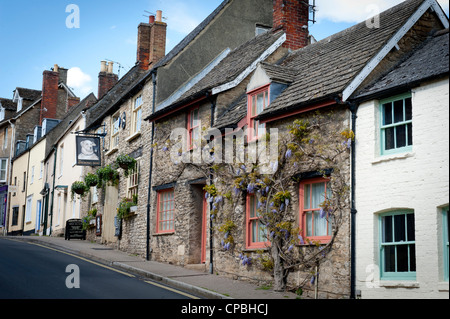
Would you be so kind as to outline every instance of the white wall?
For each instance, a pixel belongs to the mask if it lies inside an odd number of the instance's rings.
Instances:
[[[361,104],[358,113],[356,133],[356,207],[357,211],[356,240],[357,290],[361,290],[361,298],[449,298],[448,282],[443,282],[442,239],[442,223],[440,207],[449,204],[449,80],[447,79],[428,83],[412,90],[413,120],[413,151],[406,153],[380,157],[379,132],[379,101],[371,101]],[[378,231],[378,214],[396,208],[404,208],[413,209],[415,214],[416,268],[416,281],[380,281],[376,270],[379,264]]]

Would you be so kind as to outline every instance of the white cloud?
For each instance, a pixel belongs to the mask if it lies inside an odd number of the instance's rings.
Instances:
[[[357,1],[353,0],[317,0],[315,5],[319,8],[316,14],[316,18],[320,23],[320,20],[325,19],[335,22],[341,22],[354,23],[361,22],[404,1],[402,0],[361,0]],[[448,12],[449,4],[449,0],[438,0],[439,4],[441,5],[445,12]]]
[[[69,87],[73,88],[76,92],[76,94],[82,97],[86,95],[91,92],[93,88],[91,84],[92,80],[92,79],[90,75],[85,73],[78,67],[73,67],[68,70],[68,76],[67,83]]]

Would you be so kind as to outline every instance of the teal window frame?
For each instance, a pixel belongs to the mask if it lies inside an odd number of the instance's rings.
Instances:
[[[400,94],[386,99],[380,100],[380,135],[381,155],[389,155],[412,151],[413,143],[412,134],[413,130],[412,115],[412,102],[411,93]],[[403,101],[402,119],[396,122],[395,121],[395,102]],[[400,127],[405,127],[405,146],[397,147],[397,138]],[[389,129],[393,131],[393,139],[394,147],[390,149],[386,149],[386,133]],[[411,109],[410,120],[407,116],[407,109],[406,100],[411,98]],[[388,105],[391,104],[390,113],[389,115],[391,123],[386,123],[388,120],[387,112],[385,112],[385,105]],[[412,138],[408,138],[410,134]]]
[[[382,280],[416,280],[416,256],[415,233],[415,220],[414,211],[410,210],[402,210],[398,211],[393,211],[379,215],[379,228],[380,278]],[[406,247],[407,251],[407,271],[398,271],[400,254],[399,253],[399,249]],[[393,249],[393,263],[395,270],[391,271],[386,270],[386,261],[387,263],[386,254],[389,253],[386,249]],[[385,241],[385,237],[389,236],[385,232],[383,221],[388,217],[391,217],[391,223],[390,227],[392,240]],[[398,220],[395,216],[401,216],[401,215],[405,216],[404,221],[404,228],[396,227],[402,224],[397,224]],[[408,220],[407,215],[412,215],[413,227],[412,229],[408,229]],[[402,232],[404,232],[404,240],[396,240],[397,234]]]
[[[447,207],[442,208],[443,228],[443,249],[444,269],[444,281],[449,281],[449,223],[448,216],[449,206],[445,206]]]

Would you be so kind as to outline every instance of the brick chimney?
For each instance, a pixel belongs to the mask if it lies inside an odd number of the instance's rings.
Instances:
[[[98,79],[98,100],[100,100],[111,88],[115,86],[115,85],[118,81],[118,75],[114,74],[113,71],[113,62],[109,62],[109,64],[105,61],[101,61],[101,68]]]
[[[41,103],[40,120],[40,127],[44,118],[54,119],[56,116],[58,100],[58,95],[59,73],[59,67],[55,64],[53,71],[47,70],[43,72],[42,97]]]
[[[277,29],[281,28],[286,32],[287,39],[283,45],[285,47],[292,50],[296,50],[308,45],[309,41],[308,37],[309,35],[308,27],[309,15],[309,9],[308,0],[273,0],[273,28]]]
[[[156,16],[149,16],[149,23],[141,23],[138,27],[138,31],[137,60],[142,70],[147,70],[165,56],[166,42],[166,36],[167,24],[162,21],[162,13],[159,9]]]

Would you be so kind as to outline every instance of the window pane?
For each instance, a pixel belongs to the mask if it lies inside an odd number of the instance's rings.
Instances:
[[[310,185],[304,185],[304,209],[310,209]]]
[[[306,216],[306,222],[307,232],[307,236],[311,236],[313,235],[312,232],[312,213],[307,213]]]
[[[407,124],[407,128],[408,134],[407,132],[408,138],[408,146],[409,146],[413,145],[413,141],[412,128],[412,123],[408,123],[410,124]]]
[[[395,148],[395,129],[396,128],[392,127],[384,130],[385,134],[385,150],[390,150]]]
[[[327,222],[326,218],[320,218],[320,213],[316,211],[315,213],[314,211],[314,236],[327,236]]]
[[[412,120],[412,105],[411,98],[407,98],[406,100],[405,98],[405,120],[407,121]]]
[[[385,266],[384,270],[387,272],[395,272],[395,246],[388,246],[384,247],[384,252]]]
[[[399,100],[394,102],[394,123],[404,122],[404,111],[403,107],[404,103],[403,100]]]
[[[407,240],[410,241],[415,241],[415,227],[414,214],[408,214],[407,217]]]
[[[319,208],[319,205],[324,202],[325,190],[325,183],[314,183],[316,184],[312,184],[312,197],[311,199],[312,203],[312,208]]]
[[[382,218],[382,222],[383,238],[383,243],[387,243],[392,242],[393,237],[392,234],[392,216],[386,216]]]
[[[395,215],[394,218],[394,224],[395,238],[395,242],[405,241],[406,240],[405,221],[405,215]]]
[[[384,119],[383,124],[386,125],[392,124],[392,103],[386,103],[388,104],[383,104],[383,111]]]
[[[409,245],[410,263],[410,271],[415,272],[416,270],[416,263],[415,248],[415,244],[411,244],[412,245]]]
[[[250,218],[252,218],[256,217],[256,211],[255,198],[256,200],[255,196],[251,196],[249,199],[249,204],[250,208],[249,206],[250,212]]]
[[[260,114],[264,109],[264,93],[262,93],[257,95],[257,104],[256,115]]]
[[[396,127],[396,136],[397,148],[404,147],[406,146],[406,125],[401,125]]]
[[[408,245],[398,245],[397,248],[397,271],[400,272],[408,272],[408,259],[409,261],[408,254]]]

